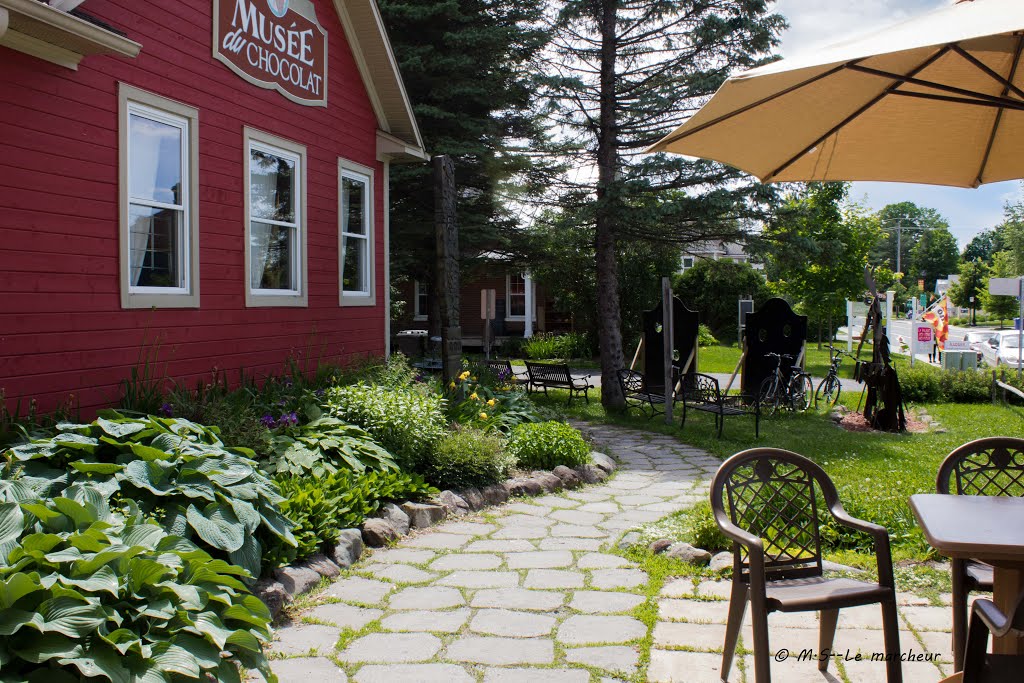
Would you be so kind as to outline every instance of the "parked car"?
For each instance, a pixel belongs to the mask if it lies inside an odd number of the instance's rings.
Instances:
[[[1018,368],[1019,348],[1019,331],[1005,331],[993,334],[989,340],[982,345],[982,352],[988,364],[995,367],[1002,366]]]
[[[978,362],[982,361],[984,357],[983,347],[993,337],[993,332],[989,331],[975,331],[966,333],[963,339],[970,344],[970,348],[976,352]]]

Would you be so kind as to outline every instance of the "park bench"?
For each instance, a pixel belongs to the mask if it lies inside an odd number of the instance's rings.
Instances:
[[[760,406],[758,401],[755,397],[751,403],[743,404],[740,397],[726,397],[721,393],[717,379],[711,376],[699,373],[686,373],[675,396],[677,402],[682,403],[681,429],[684,427],[688,410],[696,410],[714,414],[719,438],[723,435],[725,416],[753,416],[755,420],[755,436],[759,436]]]
[[[637,408],[649,419],[657,414],[664,414],[665,397],[663,393],[653,393],[649,390],[646,379],[645,374],[629,369],[619,369],[618,374],[618,379],[627,404],[627,408]],[[647,414],[650,409],[650,415]]]
[[[479,361],[480,367],[484,368],[501,381],[507,380],[511,382],[523,381],[527,379],[526,373],[520,373],[515,371],[512,366],[510,360],[486,359]]]
[[[587,403],[589,403],[588,390],[593,387],[586,378],[575,378],[571,376],[568,364],[559,364],[537,363],[525,360],[528,378],[527,392],[543,390],[546,396],[548,388],[563,389],[569,392],[568,404],[578,394],[582,393]]]

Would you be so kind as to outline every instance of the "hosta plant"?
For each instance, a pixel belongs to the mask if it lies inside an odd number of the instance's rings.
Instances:
[[[156,519],[173,534],[190,539],[213,554],[230,560],[255,576],[259,575],[263,546],[270,538],[292,545],[291,523],[277,509],[282,499],[273,482],[259,472],[251,450],[225,447],[216,430],[186,420],[154,417],[126,418],[111,410],[90,424],[59,424],[57,436],[20,445],[7,450],[0,478],[15,479],[31,488],[41,498],[57,497],[74,484],[86,484],[96,489],[114,504],[131,499],[143,513]]]
[[[265,471],[285,474],[322,476],[342,470],[361,472],[367,469],[393,469],[398,468],[390,453],[375,442],[365,430],[332,417],[319,417],[308,424],[286,427],[272,438],[273,454],[262,462]]]
[[[269,681],[275,681],[261,649],[270,638],[270,614],[261,601],[250,594],[239,578],[245,570],[213,557],[187,540],[167,533],[136,510],[111,512],[103,493],[77,483],[67,488],[65,496],[42,502],[22,483],[6,484],[0,491],[0,541],[5,545],[0,560],[0,682],[41,681],[48,683],[71,683],[84,680],[129,683],[240,681],[240,668],[260,670]]]

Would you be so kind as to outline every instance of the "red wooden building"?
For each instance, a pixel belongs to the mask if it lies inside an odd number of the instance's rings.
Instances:
[[[74,396],[85,413],[117,401],[120,383],[143,357],[156,355],[155,371],[191,385],[217,368],[234,380],[240,370],[257,375],[280,370],[290,355],[311,363],[386,352],[389,337],[387,212],[389,164],[424,160],[421,139],[374,0],[0,0],[0,384],[9,407],[35,397],[46,411]]]

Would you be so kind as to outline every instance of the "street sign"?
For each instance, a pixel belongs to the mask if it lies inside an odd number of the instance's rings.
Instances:
[[[481,292],[481,320],[492,320],[496,317],[495,310],[495,305],[496,289],[483,289]]]
[[[918,354],[931,354],[934,336],[934,330],[930,323],[918,322],[914,322],[911,352],[912,356]]]
[[[930,325],[926,327],[918,327],[917,332],[917,340],[920,342],[931,342],[933,338],[933,330]]]
[[[989,293],[993,295],[1008,296],[1018,297],[1020,290],[1020,279],[1016,278],[989,278]]]
[[[970,342],[963,340],[959,340],[947,339],[944,350],[947,352],[967,352],[971,351]]]

